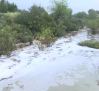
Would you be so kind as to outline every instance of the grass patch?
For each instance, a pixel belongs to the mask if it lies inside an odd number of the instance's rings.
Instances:
[[[5,13],[5,14],[12,17],[16,17],[21,13],[17,12],[12,13],[14,12],[9,12]]]
[[[90,48],[94,48],[99,49],[99,41],[98,41],[86,40],[88,41],[83,41],[78,44],[78,45],[90,47]]]

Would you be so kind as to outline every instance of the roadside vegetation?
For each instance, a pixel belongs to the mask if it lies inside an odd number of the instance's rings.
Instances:
[[[78,12],[78,13],[73,15],[72,13],[72,9],[68,7],[67,1],[65,0],[52,0],[51,5],[52,6],[48,6],[49,9],[51,13],[50,14],[42,7],[35,4],[34,4],[27,10],[22,10],[18,9],[17,5],[13,3],[9,3],[9,2],[5,0],[1,0],[0,3],[0,55],[4,54],[6,55],[10,55],[11,51],[15,50],[16,48],[16,44],[21,43],[28,43],[32,44],[32,41],[35,39],[41,41],[41,44],[45,44],[47,47],[51,46],[52,42],[54,42],[59,37],[65,36],[67,34],[72,31],[78,31],[78,30],[83,28],[85,25],[92,30],[93,35],[94,34],[98,33],[98,29],[99,27],[98,23],[99,21],[98,17],[99,11],[97,11],[90,9],[87,14],[84,12]],[[94,24],[93,22],[94,20]]]
[[[87,27],[86,33],[87,31],[90,37],[91,36],[96,36],[94,35],[99,34],[99,11],[95,11],[94,9],[90,9],[88,12],[88,14],[85,12],[80,12],[72,16],[76,17],[75,18],[80,20],[81,22],[81,26],[83,26],[83,25]],[[79,43],[79,45],[83,46],[87,46],[92,48],[96,48],[99,49],[99,41],[93,40],[95,41],[91,40],[87,40],[89,41],[84,41]]]
[[[88,41],[84,41],[78,44],[82,46],[87,46],[92,48],[99,49],[99,41],[95,41],[89,40]]]

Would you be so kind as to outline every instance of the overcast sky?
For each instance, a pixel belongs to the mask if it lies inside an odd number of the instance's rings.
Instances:
[[[99,0],[68,0],[67,3],[68,1],[68,5],[71,9],[72,7],[73,13],[76,13],[80,11],[85,11],[86,12],[90,9],[92,9],[99,10]],[[34,4],[40,5],[46,8],[48,8],[46,7],[50,5],[50,1],[49,3],[50,0],[41,0],[43,1],[39,0],[7,0],[12,3],[13,2],[17,5],[19,9],[26,9],[26,10],[32,6]]]

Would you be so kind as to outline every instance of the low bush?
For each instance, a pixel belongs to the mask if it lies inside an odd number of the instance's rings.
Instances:
[[[20,14],[15,18],[15,22],[19,24],[22,24],[28,27],[32,32],[32,33],[37,32],[41,32],[42,27],[43,28],[47,28],[50,27],[52,31],[55,31],[56,23],[55,24],[54,20],[51,15],[50,15],[46,12],[44,8],[39,6],[34,5],[28,10],[30,11],[24,11],[20,12]]]
[[[64,26],[68,27],[64,30],[67,32],[72,31],[78,31],[79,29],[80,24],[79,26],[78,23],[76,20],[68,19],[64,19]]]
[[[95,41],[89,40],[88,41],[84,41],[79,43],[79,45],[83,46],[87,46],[93,48],[99,49],[99,41]]]
[[[87,24],[86,24],[88,28],[92,29],[91,30],[91,33],[94,34],[95,34],[99,33],[99,19],[95,20],[91,20],[87,21]]]
[[[18,33],[17,38],[18,42],[27,43],[25,42],[30,42],[30,44],[31,44],[33,40],[31,31],[25,26],[23,25],[17,24],[13,24],[12,29],[12,30],[17,32]]]
[[[7,26],[5,27],[1,30],[0,31],[0,55],[4,54],[9,55],[11,54],[9,53],[15,49],[15,45],[16,41],[17,41],[15,37],[17,36],[17,32],[13,31],[12,31],[11,27]]]
[[[50,44],[52,43],[52,40],[54,36],[53,31],[49,28],[45,28],[47,29],[42,29],[41,35],[40,38],[42,44],[46,44],[48,48],[49,46],[50,48]]]
[[[68,27],[63,25],[63,21],[59,20],[58,19],[58,24],[57,24],[55,33],[57,34],[54,34],[58,37],[62,37],[62,36],[66,35],[66,31],[65,31],[67,28]]]

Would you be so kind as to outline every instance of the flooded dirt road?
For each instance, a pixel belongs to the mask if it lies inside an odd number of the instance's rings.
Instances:
[[[83,29],[82,32],[77,35],[78,36],[72,37],[72,41],[69,40],[69,38],[62,38],[56,41],[54,45],[52,47],[48,48],[43,51],[39,51],[37,47],[33,45],[18,51],[12,53],[12,56],[9,58],[2,56],[0,59],[0,91],[99,91],[99,50],[97,49],[90,48],[86,47],[82,47],[78,45],[77,45],[80,41],[89,39],[87,38],[87,34],[86,33]]]

